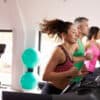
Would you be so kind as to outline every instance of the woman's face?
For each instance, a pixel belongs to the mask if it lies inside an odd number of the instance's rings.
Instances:
[[[100,30],[97,34],[96,39],[100,39]]]
[[[66,41],[72,44],[76,43],[78,37],[77,36],[78,32],[76,27],[74,25],[70,26],[70,27],[67,34],[65,36],[65,41]]]

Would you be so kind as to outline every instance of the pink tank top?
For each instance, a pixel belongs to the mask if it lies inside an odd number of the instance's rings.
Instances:
[[[63,72],[69,70],[72,66],[73,68],[73,62],[70,58],[64,47],[61,45],[58,46],[63,50],[63,51],[66,57],[66,59],[64,63],[60,64],[57,65],[55,69],[55,72]]]
[[[88,71],[93,72],[94,72],[96,65],[96,60],[97,62],[99,55],[100,57],[100,50],[99,49],[94,42],[91,41],[91,47],[86,50],[85,54],[89,54],[88,53],[92,54],[93,58],[94,59],[85,61],[85,64]]]

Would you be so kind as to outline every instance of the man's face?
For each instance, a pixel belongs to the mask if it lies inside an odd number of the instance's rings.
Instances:
[[[88,35],[89,28],[88,25],[88,21],[85,21],[85,20],[81,22],[79,26],[79,32],[84,35],[86,35],[84,36]]]

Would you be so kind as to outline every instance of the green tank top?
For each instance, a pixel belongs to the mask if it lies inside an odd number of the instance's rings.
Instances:
[[[79,47],[79,49],[75,52],[74,52],[73,56],[77,57],[82,56],[84,56],[84,52],[85,52],[83,44],[81,40],[79,38],[78,41],[77,40]],[[79,70],[84,66],[84,62],[82,61],[78,62],[73,65]],[[83,78],[79,76],[77,77],[76,77],[71,81],[78,82],[76,83],[81,82],[79,81]]]

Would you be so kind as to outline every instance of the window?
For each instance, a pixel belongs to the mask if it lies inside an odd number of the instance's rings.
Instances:
[[[11,73],[12,59],[12,41],[13,35],[12,30],[0,30],[0,45],[6,45],[5,46],[4,50],[5,51],[1,52],[0,56],[1,54],[0,59],[0,80],[1,84],[10,85],[11,83]],[[0,51],[1,49],[1,47],[3,46],[0,46]]]

